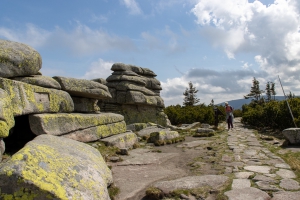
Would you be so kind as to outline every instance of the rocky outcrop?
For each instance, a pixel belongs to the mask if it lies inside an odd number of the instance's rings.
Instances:
[[[111,171],[107,166],[100,153],[94,148],[79,142],[65,138],[58,137],[50,135],[42,135],[37,137],[18,152],[12,156],[10,160],[0,166],[0,185],[1,191],[0,198],[5,199],[91,199],[107,200],[110,199],[108,195],[107,188],[113,181]]]
[[[32,76],[24,77],[15,77],[11,79],[19,81],[34,85],[42,87],[55,89],[60,90],[61,88],[60,84],[54,79],[50,77],[46,76],[38,75],[30,75]]]
[[[109,112],[114,112],[122,114],[125,118],[125,122],[128,124],[137,123],[144,123],[151,122],[165,126],[167,123],[167,117],[163,111],[164,106],[164,102],[160,95],[161,86],[159,81],[155,78],[156,74],[149,69],[131,65],[127,65],[120,63],[114,63],[111,70],[115,71],[106,79],[107,83],[106,83],[112,96],[112,99],[103,101],[98,101],[102,111]]]
[[[42,66],[42,60],[40,54],[35,50],[27,45],[21,43],[10,41],[4,40],[0,40],[0,77],[4,77],[5,78],[23,76],[34,75],[38,73]]]
[[[129,149],[134,147],[132,146],[138,142],[138,139],[135,133],[131,132],[127,132],[125,133],[124,133],[112,136],[112,137],[105,138],[100,141],[102,141],[108,146],[115,146],[119,148],[120,149]]]

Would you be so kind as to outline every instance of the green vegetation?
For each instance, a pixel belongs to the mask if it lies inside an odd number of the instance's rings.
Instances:
[[[172,124],[176,125],[185,124],[190,124],[196,122],[212,124],[214,124],[214,108],[212,105],[206,106],[205,104],[201,104],[196,106],[182,106],[178,105],[174,106],[173,105],[169,106],[164,109],[165,114],[167,115]],[[224,112],[224,110],[223,106],[216,106],[218,107],[220,111]],[[219,116],[219,121],[220,121],[224,120],[224,116],[220,115]]]
[[[183,93],[184,97],[185,95],[183,105],[186,106],[193,106],[200,102],[200,98],[199,100],[196,96],[197,91],[198,92],[195,87],[194,88],[192,82],[189,82],[189,88],[186,88],[185,92]]]
[[[242,110],[242,122],[249,125],[257,127],[268,127],[274,129],[279,129],[281,130],[295,126],[288,108],[286,101],[276,101],[272,100],[272,101],[261,103],[257,103],[253,101],[248,105],[243,105]],[[288,102],[292,111],[296,125],[300,128],[300,98],[289,98]]]

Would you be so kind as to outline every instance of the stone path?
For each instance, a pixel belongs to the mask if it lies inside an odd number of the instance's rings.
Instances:
[[[255,199],[268,200],[300,200],[300,184],[295,180],[296,176],[287,163],[282,159],[271,152],[264,146],[262,141],[254,134],[254,130],[247,129],[240,123],[240,119],[235,119],[235,129],[228,131],[228,135],[222,134],[222,139],[225,143],[220,143],[215,145],[224,145],[221,160],[213,161],[215,166],[219,166],[214,169],[213,165],[209,166],[211,171],[207,171],[208,174],[201,173],[201,176],[197,176],[182,170],[175,164],[172,169],[166,163],[173,159],[181,153],[176,149],[184,149],[182,153],[187,156],[196,152],[198,156],[207,157],[214,157],[212,156],[203,156],[206,154],[205,150],[208,149],[206,145],[212,145],[214,142],[209,142],[205,139],[194,138],[194,141],[189,141],[175,146],[171,150],[178,151],[173,153],[160,153],[161,158],[153,159],[153,164],[147,168],[152,168],[147,172],[141,173],[142,177],[138,176],[141,166],[147,171],[146,161],[135,162],[138,156],[124,157],[123,163],[115,164],[112,169],[115,175],[114,179],[121,191],[131,185],[130,191],[130,195],[124,193],[116,199],[144,199],[142,193],[143,189],[141,185],[145,188],[154,185],[163,190],[168,186],[168,190],[175,189],[187,183],[191,187],[197,185],[197,187],[207,184],[213,187],[219,186],[225,183],[228,176],[232,181],[230,190],[225,192],[223,196],[231,200],[251,200]],[[132,173],[132,177],[136,176],[132,181],[124,180],[124,173]],[[137,150],[143,152],[143,157],[151,158],[153,151],[146,154],[146,150]],[[186,196],[182,194],[182,199],[186,199],[195,200],[196,198],[192,196]],[[209,195],[205,200],[211,200],[216,199],[216,195]],[[204,165],[209,163],[205,162],[197,162]],[[149,180],[143,185],[143,179]],[[129,167],[124,169],[125,162]],[[160,162],[155,163],[154,160],[160,160]],[[189,163],[188,158],[184,162]],[[227,143],[229,149],[225,147]],[[156,179],[156,173],[159,173]],[[136,193],[132,192],[136,189]],[[121,183],[123,179],[123,186]]]
[[[231,190],[225,193],[229,200],[241,199],[245,200],[256,199],[270,199],[274,200],[295,199],[300,200],[300,191],[295,190],[300,190],[300,186],[298,182],[293,179],[297,177],[286,162],[282,159],[271,152],[266,148],[262,144],[257,138],[253,131],[243,127],[239,120],[235,120],[235,129],[228,131],[227,143],[230,149],[233,153],[234,160],[238,164],[227,168],[227,173],[234,173],[234,177]],[[229,156],[224,155],[224,161]]]

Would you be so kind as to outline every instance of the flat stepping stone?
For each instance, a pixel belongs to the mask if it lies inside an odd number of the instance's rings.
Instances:
[[[276,173],[278,175],[283,178],[296,178],[296,176],[294,172],[290,170],[283,169],[279,169]]]
[[[247,188],[251,186],[251,183],[249,179],[233,179],[232,185],[232,189],[238,189]]]
[[[251,180],[256,181],[261,181],[273,183],[277,183],[278,181],[270,177],[263,175],[257,174],[259,175],[257,175]]]
[[[244,169],[249,171],[258,172],[256,173],[261,173],[265,174],[270,173],[271,167],[265,166],[245,166]]]
[[[247,179],[255,173],[252,172],[238,172],[234,174],[237,179]]]
[[[161,181],[154,184],[153,186],[161,190],[166,194],[178,189],[192,189],[201,187],[205,186],[209,186],[216,190],[220,189],[226,184],[229,179],[227,176],[221,175],[205,175],[201,176],[190,176],[177,179],[168,181]]]
[[[263,181],[257,181],[256,183],[259,188],[260,189],[266,191],[279,191],[282,189],[280,189],[276,186],[269,183],[271,182]]]
[[[273,193],[273,197],[272,200],[299,200],[300,198],[300,191],[294,192],[285,191],[281,191],[279,192]]]
[[[228,191],[224,193],[228,198],[228,200],[252,200],[256,199],[263,200],[270,200],[271,198],[267,193],[256,188],[251,187],[247,187],[249,188],[236,189]]]
[[[299,183],[296,181],[292,179],[282,179],[279,186],[284,189],[287,190],[296,190],[300,189]]]
[[[291,169],[291,168],[288,164],[284,163],[278,163],[280,164],[275,164],[275,167],[280,168],[287,169]]]

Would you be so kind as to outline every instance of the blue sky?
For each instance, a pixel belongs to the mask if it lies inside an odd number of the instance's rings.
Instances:
[[[166,105],[182,104],[183,99],[182,95],[190,80],[198,90],[197,96],[201,103],[209,104],[212,98],[216,103],[238,99],[249,93],[253,77],[257,78],[260,82],[261,89],[265,89],[265,84],[269,81],[275,81],[278,95],[283,95],[277,78],[279,74],[287,94],[290,90],[297,95],[300,91],[299,73],[300,67],[300,3],[296,0],[262,0],[258,1],[238,0],[93,0],[83,1],[75,0],[69,1],[53,0],[49,1],[31,0],[0,0],[0,39],[12,40],[30,45],[41,54],[43,61],[41,72],[47,76],[61,76],[90,79],[95,78],[106,78],[112,73],[110,69],[113,63],[121,62],[151,69],[157,74],[157,79],[161,81],[163,89],[161,93]]]

